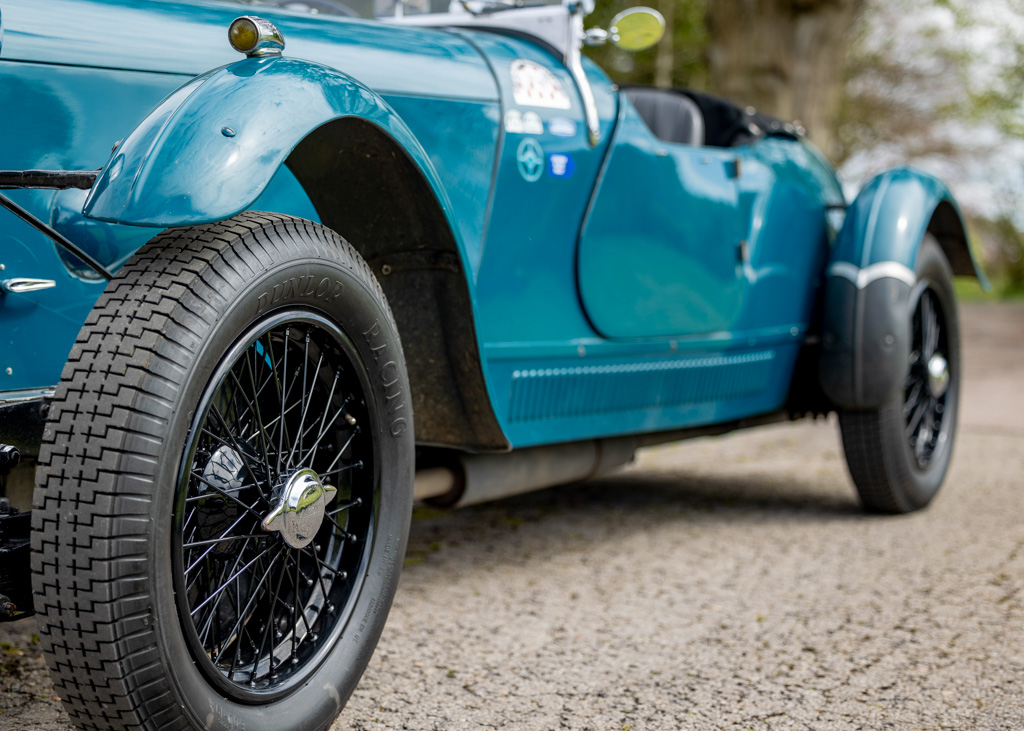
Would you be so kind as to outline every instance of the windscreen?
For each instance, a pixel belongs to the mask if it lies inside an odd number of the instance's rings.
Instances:
[[[256,7],[274,7],[309,13],[348,17],[373,18],[381,18],[453,12],[470,12],[477,13],[521,7],[530,7],[546,5],[561,5],[563,0],[236,0],[243,4]]]

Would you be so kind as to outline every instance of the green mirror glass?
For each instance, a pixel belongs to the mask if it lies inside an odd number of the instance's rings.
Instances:
[[[663,37],[666,25],[663,16],[655,9],[644,7],[636,7],[622,11],[613,18],[609,32],[612,43],[622,50],[634,52],[644,50],[653,46]]]

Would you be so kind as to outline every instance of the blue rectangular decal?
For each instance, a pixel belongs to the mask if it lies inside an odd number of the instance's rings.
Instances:
[[[548,169],[550,176],[562,178],[567,178],[571,176],[575,169],[575,163],[570,155],[558,153],[548,155]]]

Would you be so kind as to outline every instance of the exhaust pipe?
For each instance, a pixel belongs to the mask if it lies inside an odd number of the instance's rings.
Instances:
[[[460,454],[448,466],[417,469],[414,487],[414,499],[431,499],[435,504],[445,507],[460,507],[499,499],[557,485],[580,481],[604,474],[633,460],[637,443],[633,437],[577,442],[523,449],[501,454]]]
[[[781,410],[768,414],[719,424],[668,431],[520,449],[501,454],[474,454],[454,453],[448,465],[417,470],[414,485],[414,499],[427,499],[439,507],[461,507],[520,494],[557,485],[580,481],[604,474],[633,461],[636,449],[698,437],[721,435],[735,430],[775,423],[793,418],[787,411]]]

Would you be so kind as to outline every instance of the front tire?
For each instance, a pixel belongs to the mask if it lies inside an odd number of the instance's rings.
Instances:
[[[327,729],[349,698],[376,645],[394,595],[411,513],[414,448],[407,374],[395,324],[380,288],[356,251],[330,230],[303,220],[249,211],[222,223],[167,231],[142,248],[111,281],[79,335],[54,398],[38,467],[33,516],[34,586],[43,644],[57,691],[73,721],[89,729]]]
[[[839,412],[843,446],[849,470],[864,507],[871,512],[890,513],[907,513],[926,507],[939,491],[948,470],[954,445],[960,385],[960,336],[951,268],[938,243],[931,235],[926,235],[919,252],[916,267],[917,282],[911,293],[908,316],[911,320],[911,353],[906,376],[901,388],[878,409]]]

